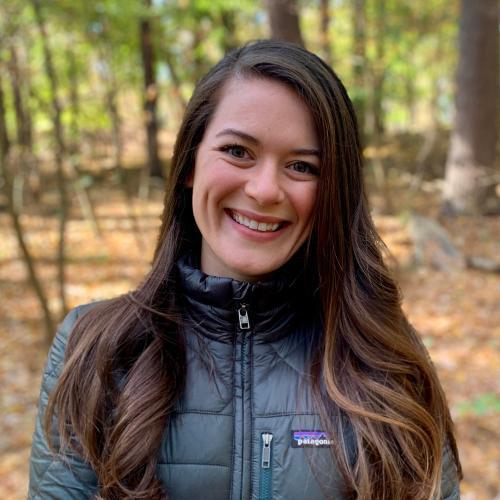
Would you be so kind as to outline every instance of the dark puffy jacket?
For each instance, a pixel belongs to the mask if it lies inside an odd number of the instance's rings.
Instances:
[[[308,370],[311,347],[318,335],[318,330],[298,312],[305,310],[291,299],[299,295],[283,277],[270,282],[255,284],[208,276],[183,261],[178,267],[186,317],[186,335],[188,371],[185,391],[166,431],[159,453],[158,472],[171,500],[275,499],[290,500],[342,499],[342,481],[330,453],[328,436],[324,435],[308,384]],[[63,461],[50,453],[41,426],[41,420],[48,397],[61,371],[67,338],[76,319],[92,306],[77,307],[67,316],[55,338],[44,373],[31,457],[29,499],[90,499],[97,490],[96,476],[90,467],[75,456],[66,456]],[[457,474],[450,453],[446,453],[442,486],[443,499],[459,499]]]

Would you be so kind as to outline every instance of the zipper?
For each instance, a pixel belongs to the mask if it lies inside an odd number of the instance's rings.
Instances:
[[[242,428],[245,429],[245,400],[244,393],[245,395],[246,375],[247,353],[247,344],[250,327],[248,308],[247,304],[241,303],[238,309],[238,314],[239,326],[241,330],[248,330],[243,333],[241,344],[241,376],[242,400]],[[243,467],[242,469],[240,483],[240,498],[243,498]],[[243,457],[244,455],[244,439],[242,435],[242,449],[241,451]]]
[[[251,329],[250,328],[250,324],[247,306],[246,304],[240,304],[240,308],[238,310],[238,316],[240,329],[245,330]]]
[[[262,434],[261,462],[260,475],[260,485],[259,500],[272,500],[272,447],[273,433],[266,432]]]

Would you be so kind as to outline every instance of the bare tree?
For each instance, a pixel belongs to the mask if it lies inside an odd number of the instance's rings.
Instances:
[[[79,127],[80,103],[78,79],[78,72],[76,54],[71,47],[66,47],[66,53],[68,64],[67,72],[69,85],[69,107],[71,119],[69,126],[70,135],[69,148],[66,144],[67,164],[70,170],[72,185],[76,195],[82,213],[84,217],[88,222],[96,238],[102,240],[102,233],[100,229],[94,205],[92,202],[88,186],[84,186],[82,171],[81,173],[79,138]]]
[[[372,133],[371,143],[379,152],[382,145],[385,126],[383,102],[386,73],[385,61],[386,41],[385,33],[386,29],[386,0],[375,0],[374,6],[375,12],[375,61],[369,66],[369,71],[371,90],[370,114],[366,113],[366,118],[371,118],[366,120],[368,127]],[[394,213],[394,204],[392,198],[392,191],[390,188],[388,172],[388,165],[378,153],[373,159],[371,163],[374,175],[375,181],[379,189],[384,193],[383,200],[383,211],[386,213]]]
[[[353,100],[361,134],[364,135],[365,131],[366,103],[367,90],[366,71],[366,0],[353,0],[352,5],[353,44],[354,42],[353,53],[353,67],[355,92]]]
[[[498,200],[494,192],[494,169],[497,135],[498,115],[498,9],[497,0],[462,0],[459,36],[459,59],[457,77],[456,104],[456,116],[446,166],[443,208],[443,212],[448,214],[467,213],[485,213],[498,210]]]
[[[112,138],[114,150],[114,159],[115,167],[118,173],[119,182],[125,198],[125,205],[128,217],[139,249],[144,252],[146,248],[143,237],[144,237],[139,221],[134,212],[134,201],[126,182],[125,171],[123,165],[123,150],[124,148],[122,134],[122,120],[118,104],[118,84],[115,75],[111,69],[102,75],[104,83],[106,87],[106,107],[112,127]],[[105,60],[104,55],[102,55],[102,60]]]
[[[1,66],[0,67],[0,155],[2,159],[6,157],[9,151],[10,147],[10,140],[7,127],[6,116],[5,102]]]
[[[9,45],[10,58],[7,65],[10,78],[16,127],[17,144],[22,151],[23,161],[20,162],[20,168],[16,172],[13,179],[14,187],[14,193],[16,193],[16,203],[22,206],[24,202],[24,187],[26,183],[30,194],[35,201],[38,201],[41,193],[41,177],[38,162],[33,151],[33,136],[31,112],[28,99],[29,93],[29,80],[23,59],[23,57],[19,57],[19,53],[23,54],[23,51],[20,52],[15,40],[11,39]]]
[[[385,49],[386,9],[385,0],[376,0],[375,7],[376,31],[375,49],[376,53],[376,60],[372,69],[373,87],[372,106],[373,128],[375,136],[379,141],[384,132],[384,127],[383,92],[385,77]]]
[[[267,0],[267,7],[270,21],[271,35],[273,39],[288,41],[299,45],[304,46],[304,42],[301,33],[299,21],[299,13],[297,3],[295,0]]]
[[[186,107],[187,103],[182,94],[181,89],[181,79],[178,74],[176,65],[173,57],[168,47],[166,47],[164,53],[164,59],[170,73],[171,80],[171,84],[172,91],[179,108],[183,114]]]
[[[163,174],[158,152],[158,134],[157,111],[158,87],[157,87],[155,71],[155,56],[153,42],[152,24],[149,17],[144,17],[140,22],[140,36],[144,78],[144,104],[149,170],[151,176],[163,177]],[[150,9],[152,5],[151,0],[144,0],[146,8]]]
[[[71,112],[70,117],[70,125],[69,127],[71,140],[70,147],[71,153],[75,154],[79,154],[79,126],[80,106],[79,83],[79,74],[76,55],[72,47],[66,47],[66,60],[68,61],[67,74],[69,85],[69,99]]]
[[[10,60],[8,65],[11,82],[12,93],[16,119],[17,133],[17,143],[31,151],[32,147],[32,139],[31,122],[28,108],[25,104],[23,97],[23,93],[24,87],[18,60],[18,51],[15,45],[11,43],[10,50]]]
[[[51,311],[50,311],[46,294],[36,271],[34,260],[29,250],[14,199],[14,185],[11,170],[7,164],[10,150],[10,141],[6,124],[3,87],[3,83],[0,71],[0,187],[4,193],[7,201],[7,211],[12,221],[13,228],[19,245],[24,262],[26,266],[29,279],[39,301],[43,314],[46,333],[46,342],[50,344],[54,330],[54,322]],[[20,147],[21,154],[20,161],[22,161],[22,150]]]
[[[3,185],[2,188],[6,195],[7,203],[7,210],[11,219],[16,237],[27,271],[30,282],[40,304],[43,314],[46,336],[45,334],[46,343],[50,345],[55,329],[55,323],[51,312],[48,305],[48,300],[41,281],[37,273],[34,260],[27,245],[24,232],[14,200],[12,176],[7,165],[7,157],[0,156],[0,176]],[[18,160],[22,161],[22,157]]]
[[[50,84],[51,94],[53,129],[55,143],[55,156],[57,175],[58,188],[60,196],[59,219],[59,235],[57,263],[59,287],[59,294],[61,303],[62,313],[65,314],[67,310],[67,306],[65,281],[65,239],[68,204],[68,197],[66,187],[66,180],[63,161],[66,150],[63,137],[62,114],[62,109],[58,94],[58,81],[52,60],[52,56],[47,33],[41,9],[40,0],[31,0],[43,47],[45,71]]]
[[[332,64],[331,49],[331,43],[329,30],[330,24],[330,9],[329,11],[330,4],[329,0],[320,0],[320,37],[321,45],[323,56],[325,60],[328,64]]]

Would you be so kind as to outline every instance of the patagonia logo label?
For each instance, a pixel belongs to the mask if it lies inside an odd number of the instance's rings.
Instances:
[[[327,435],[324,431],[313,431],[303,430],[297,431],[293,430],[291,431],[292,441],[292,448],[317,447],[331,447],[333,444],[333,442]]]

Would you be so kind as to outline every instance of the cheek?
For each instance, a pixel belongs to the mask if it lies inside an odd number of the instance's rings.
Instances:
[[[227,197],[236,191],[241,184],[241,176],[239,171],[234,168],[229,168],[225,162],[216,160],[211,162],[199,163],[196,167],[193,178],[193,202],[196,206],[198,210],[206,215],[207,211],[215,209],[221,204],[225,203]]]
[[[314,185],[310,185],[301,190],[295,197],[295,205],[298,217],[300,218],[304,225],[309,225],[312,220],[312,216],[316,201],[317,187],[317,183],[312,184]]]

